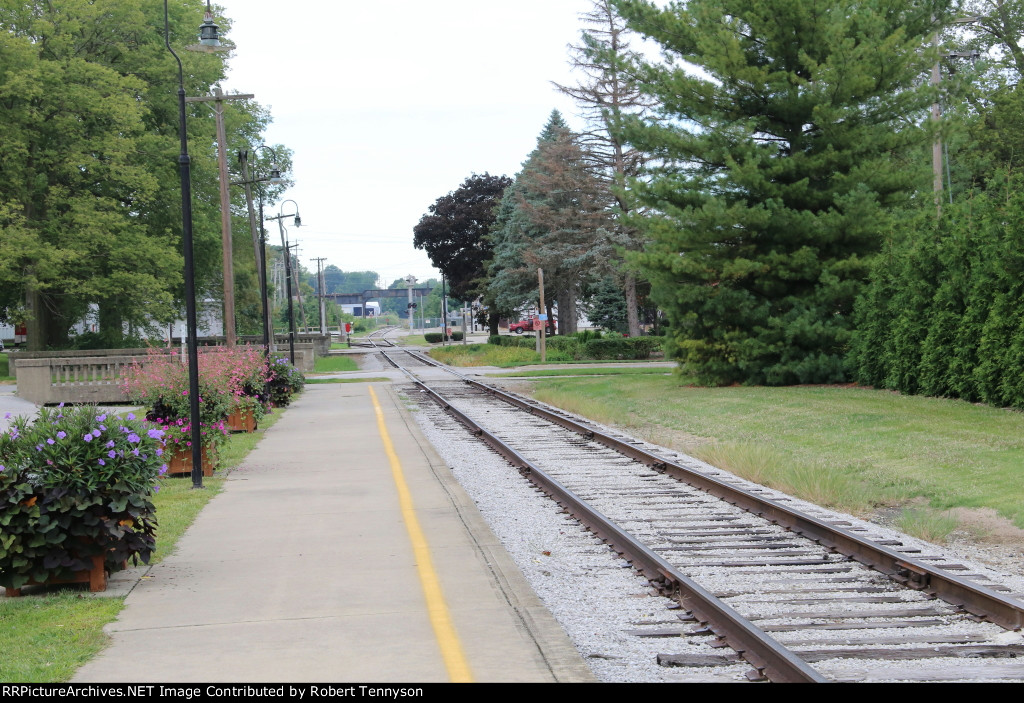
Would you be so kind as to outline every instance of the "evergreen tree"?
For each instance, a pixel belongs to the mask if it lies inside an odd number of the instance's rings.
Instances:
[[[538,141],[538,146],[524,164],[513,185],[505,193],[492,232],[495,254],[491,266],[491,293],[502,309],[519,308],[528,300],[537,300],[537,268],[543,269],[549,315],[553,301],[557,301],[559,330],[564,333],[574,333],[577,322],[577,301],[584,283],[607,270],[612,254],[608,225],[609,204],[607,192],[591,172],[582,149],[558,112],[554,110]]]
[[[636,228],[627,225],[626,218],[637,206],[630,192],[625,189],[626,180],[638,176],[647,160],[647,155],[625,141],[624,128],[626,116],[641,117],[649,115],[656,102],[653,97],[644,93],[632,70],[633,64],[640,56],[629,47],[630,31],[610,0],[594,0],[592,9],[581,16],[585,27],[579,44],[570,47],[571,65],[583,75],[574,86],[556,84],[559,90],[575,100],[587,121],[587,128],[578,136],[597,177],[603,179],[615,202],[615,217],[608,223],[612,241],[619,250],[641,250],[644,242]],[[616,258],[617,277],[623,290],[627,332],[635,337],[641,333],[635,268]]]
[[[650,217],[633,219],[653,242],[636,260],[648,271],[658,302],[669,318],[678,356],[702,382],[779,384],[836,382],[846,379],[844,361],[850,342],[852,305],[880,243],[878,225],[887,209],[907,198],[919,170],[897,161],[902,153],[928,136],[915,125],[931,99],[923,80],[930,56],[923,50],[947,7],[943,1],[905,4],[876,0],[694,0],[662,9],[642,0],[613,0],[631,27],[656,41],[672,62],[642,65],[640,74],[651,93],[660,99],[662,121],[636,122],[626,130],[630,142],[661,160],[646,179],[632,181],[640,200],[653,209]]]

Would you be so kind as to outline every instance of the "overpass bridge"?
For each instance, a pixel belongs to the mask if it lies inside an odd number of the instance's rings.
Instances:
[[[325,293],[323,298],[332,300],[339,305],[359,305],[361,309],[357,317],[363,317],[367,302],[384,298],[398,298],[408,300],[409,288],[398,288],[396,289],[368,289],[361,292],[348,294],[330,293]],[[415,287],[411,289],[414,297],[419,296],[426,297],[433,291],[433,287]]]

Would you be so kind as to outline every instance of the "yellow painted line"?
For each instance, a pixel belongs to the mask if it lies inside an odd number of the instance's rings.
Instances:
[[[419,523],[399,459],[389,436],[382,409],[372,385],[368,388],[376,413],[378,429],[387,454],[398,493],[401,511],[413,549],[430,619],[451,682],[474,682],[471,673],[433,565],[428,544]]]

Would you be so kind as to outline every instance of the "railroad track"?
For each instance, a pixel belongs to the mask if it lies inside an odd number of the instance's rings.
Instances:
[[[763,495],[769,492],[679,455],[657,456],[630,438],[610,435],[594,425],[471,380],[411,350],[381,352],[394,365],[404,369],[423,397],[450,413],[609,544],[664,593],[680,602],[679,621],[635,630],[634,637],[659,639],[666,651],[658,654],[661,665],[728,671],[743,662],[750,665],[748,678],[778,681],[1024,681],[1024,641],[1018,632],[1024,622],[1024,603],[996,583],[984,583],[961,566],[894,541],[866,534]],[[442,368],[445,379],[427,385],[404,367],[412,365]]]
[[[352,343],[350,346],[374,348],[381,348],[381,344],[385,348],[389,348],[397,346],[391,340],[384,338],[388,333],[402,328],[395,326],[388,326],[376,329],[371,332],[364,338],[367,341]]]

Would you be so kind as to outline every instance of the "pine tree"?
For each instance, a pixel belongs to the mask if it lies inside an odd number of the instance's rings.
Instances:
[[[626,218],[637,206],[625,187],[626,180],[638,176],[647,160],[647,155],[625,142],[623,128],[627,116],[647,116],[656,103],[655,99],[644,93],[632,70],[633,62],[640,57],[630,47],[630,32],[610,0],[594,0],[592,9],[580,17],[585,25],[580,43],[570,47],[570,62],[582,75],[578,83],[572,86],[556,84],[559,90],[574,99],[587,121],[587,128],[578,136],[596,175],[604,181],[615,202],[615,218],[608,223],[612,241],[621,250],[638,250],[643,248],[643,241],[638,230],[626,224]],[[617,272],[625,298],[626,331],[634,337],[640,334],[636,270],[620,260]]]
[[[637,122],[626,131],[630,142],[662,161],[646,180],[632,181],[640,199],[652,209],[651,217],[634,219],[653,243],[637,260],[650,275],[655,295],[669,319],[679,357],[703,382],[776,384],[838,382],[847,378],[844,363],[850,341],[852,305],[880,243],[878,225],[887,209],[908,196],[917,173],[897,160],[904,151],[928,137],[916,124],[931,99],[923,79],[930,58],[924,49],[946,4],[837,0],[694,0],[662,9],[641,0],[613,0],[631,27],[656,41],[673,62],[641,66],[644,82],[661,103],[662,122]]]
[[[520,308],[526,300],[537,298],[537,268],[543,269],[547,302],[557,301],[560,332],[574,333],[577,322],[577,302],[582,286],[594,275],[607,271],[612,253],[609,237],[607,192],[591,172],[582,149],[558,112],[554,110],[538,141],[538,145],[503,198],[492,232],[495,254],[491,267],[491,295],[504,307]]]

